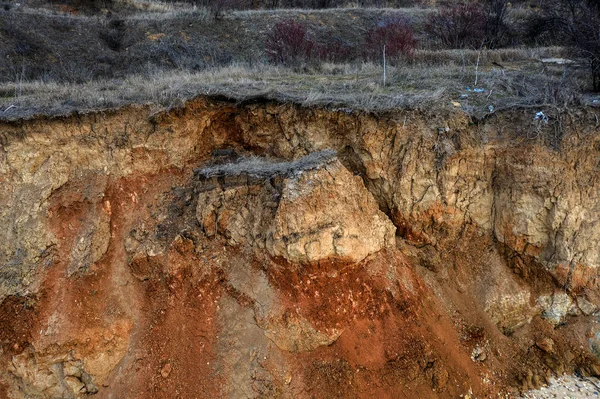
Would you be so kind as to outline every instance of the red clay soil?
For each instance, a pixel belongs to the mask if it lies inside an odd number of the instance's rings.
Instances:
[[[32,340],[32,334],[34,331],[35,320],[37,316],[37,310],[34,306],[33,298],[12,296],[0,303],[0,355],[12,355],[20,353]]]
[[[295,312],[311,321],[317,329],[337,328],[344,330],[339,339],[331,346],[297,356],[297,369],[304,378],[298,380],[311,397],[328,398],[410,398],[414,397],[425,398],[456,397],[468,393],[470,389],[480,397],[493,396],[495,389],[481,385],[480,370],[469,357],[450,319],[440,312],[434,300],[427,297],[426,290],[419,276],[415,274],[407,260],[397,251],[384,251],[360,265],[340,270],[339,265],[325,265],[292,273],[283,268],[270,275],[271,282],[281,293],[290,312]],[[397,280],[403,282],[394,295],[387,289],[386,270],[389,264],[396,266]]]
[[[136,327],[132,333],[131,350],[123,360],[123,374],[112,376],[107,382],[110,391],[118,397],[139,398],[174,398],[218,397],[222,378],[215,374],[212,366],[214,355],[213,345],[218,334],[216,323],[216,305],[221,294],[220,276],[214,273],[193,280],[199,261],[190,247],[174,243],[165,256],[157,258],[154,266],[162,269],[152,271],[152,277],[144,281],[130,278],[129,269],[124,271],[126,282],[137,300],[134,304],[136,311],[131,313]],[[166,207],[170,217],[162,225],[154,226],[167,241],[179,232],[176,220],[170,225],[173,219],[171,212],[179,213],[178,207],[185,207],[173,198],[171,189],[183,177],[176,171],[166,171],[163,175],[144,177],[138,180],[122,180],[108,193],[112,203],[119,204],[113,210],[112,242],[121,247],[112,249],[113,258],[106,260],[105,267],[118,264],[131,266],[122,246],[124,237],[132,228],[134,224],[144,220],[150,225],[156,220],[155,210]],[[129,199],[138,197],[135,205]],[[120,258],[114,258],[115,251]],[[146,204],[155,204],[153,208]]]
[[[35,331],[34,327],[37,314],[32,298],[10,296],[0,303],[0,363],[8,362],[11,356],[21,353],[29,344],[32,340],[31,334]],[[9,387],[0,380],[0,399],[8,398]]]
[[[215,278],[204,281],[181,302],[177,295],[190,287],[182,287],[172,290],[176,283],[167,285],[162,281],[163,273],[157,273],[157,280],[139,281],[130,273],[128,256],[124,248],[124,240],[134,226],[145,219],[154,224],[153,205],[162,204],[161,196],[170,193],[171,187],[181,178],[175,171],[166,171],[163,175],[147,176],[107,182],[103,200],[94,204],[81,196],[82,187],[66,187],[54,196],[55,203],[50,212],[50,221],[57,237],[67,245],[61,245],[56,257],[58,261],[48,272],[39,300],[39,326],[24,328],[26,332],[42,329],[56,310],[68,316],[60,326],[60,337],[52,337],[53,342],[44,342],[44,345],[78,339],[82,331],[96,328],[109,329],[125,324],[118,332],[130,336],[129,349],[117,368],[119,372],[111,374],[100,390],[100,397],[110,394],[119,397],[195,397],[200,393],[205,397],[216,397],[219,379],[213,377],[207,364],[211,358],[211,344],[216,335],[213,323],[215,302],[210,298],[220,295],[220,289],[215,283]],[[72,243],[82,227],[86,214],[95,207],[103,207],[104,212],[110,212],[110,244],[104,257],[83,274],[68,278],[66,270]],[[98,185],[98,181],[80,183]]]

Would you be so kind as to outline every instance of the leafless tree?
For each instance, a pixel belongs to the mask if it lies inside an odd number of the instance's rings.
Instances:
[[[508,9],[509,0],[484,0],[483,5],[486,20],[485,33],[485,45],[489,48],[496,48],[506,44],[508,37],[509,29],[506,20]]]
[[[542,14],[533,18],[529,22],[531,37],[536,38],[544,35],[551,36],[556,40],[561,42],[569,48],[574,56],[581,57],[589,62],[593,88],[595,92],[600,92],[600,2],[596,0],[553,0],[545,3]]]

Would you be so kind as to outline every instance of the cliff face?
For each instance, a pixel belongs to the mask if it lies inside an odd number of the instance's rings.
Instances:
[[[598,282],[600,227],[600,138],[592,109],[558,115],[545,125],[527,111],[506,112],[476,123],[462,114],[436,115],[413,111],[378,115],[268,103],[239,105],[200,99],[179,110],[150,117],[145,107],[107,113],[0,125],[0,222],[0,397],[81,397],[95,392],[102,397],[416,397],[491,396],[508,388],[537,386],[551,374],[565,372],[600,373],[600,333],[594,315],[600,302]]]

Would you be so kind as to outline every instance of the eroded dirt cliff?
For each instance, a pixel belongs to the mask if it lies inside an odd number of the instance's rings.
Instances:
[[[151,116],[145,107],[57,119],[40,119],[0,124],[0,204],[0,397],[72,398],[93,395],[109,398],[211,398],[215,397],[416,398],[496,397],[506,392],[540,385],[551,375],[566,372],[600,374],[600,345],[598,268],[600,264],[600,134],[593,109],[554,114],[548,123],[534,120],[532,110],[510,111],[477,122],[460,113],[439,115],[424,111],[403,111],[374,115],[344,109],[328,110],[265,102],[241,104],[199,98],[184,108]]]

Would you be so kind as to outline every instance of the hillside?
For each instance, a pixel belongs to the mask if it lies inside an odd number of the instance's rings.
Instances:
[[[2,199],[2,246],[0,360],[6,395],[48,398],[97,393],[103,397],[153,398],[190,397],[391,397],[452,398],[469,394],[482,398],[534,387],[563,372],[597,376],[600,365],[597,354],[598,258],[598,138],[593,111],[561,116],[562,135],[557,143],[554,124],[538,126],[527,111],[503,112],[475,126],[466,115],[398,111],[379,114],[312,109],[272,102],[246,104],[198,99],[182,109],[147,117],[148,108],[132,107],[114,112],[3,124]]]
[[[584,61],[561,64],[544,61],[563,58],[564,50],[559,47],[530,47],[520,35],[528,9],[512,9],[510,19],[513,45],[494,50],[445,49],[424,32],[425,18],[436,10],[427,8],[382,9],[276,10],[242,11],[229,12],[216,21],[207,10],[184,5],[164,5],[152,3],[153,7],[129,10],[120,14],[102,13],[98,15],[74,14],[40,8],[16,7],[0,11],[0,38],[5,45],[0,50],[0,117],[4,119],[28,118],[37,115],[57,115],[115,108],[132,103],[152,103],[161,108],[176,107],[199,95],[221,95],[238,101],[261,97],[310,105],[345,107],[367,110],[440,106],[458,107],[478,118],[505,108],[539,106],[564,107],[590,103],[588,70]],[[312,40],[326,50],[324,57],[289,66],[270,62],[265,47],[266,34],[275,24],[292,19],[305,24]],[[415,33],[416,49],[409,57],[388,59],[386,82],[384,87],[382,60],[363,58],[370,46],[365,42],[368,32],[380,23],[395,18],[408,21]],[[485,93],[473,93],[466,90],[477,85],[484,89]],[[345,53],[336,53],[342,45]]]
[[[451,44],[432,33],[431,17],[450,10],[482,15],[473,3],[449,8],[433,3],[394,8],[264,9],[264,2],[214,15],[209,8],[177,3],[116,1],[59,3],[33,0],[0,6],[0,234],[0,399],[113,398],[362,398],[521,398],[547,394],[530,391],[552,381],[574,381],[592,389],[600,372],[600,254],[600,125],[589,58],[547,32],[530,41],[524,23],[545,10],[521,1],[507,8],[507,32],[500,44],[481,25]]]

